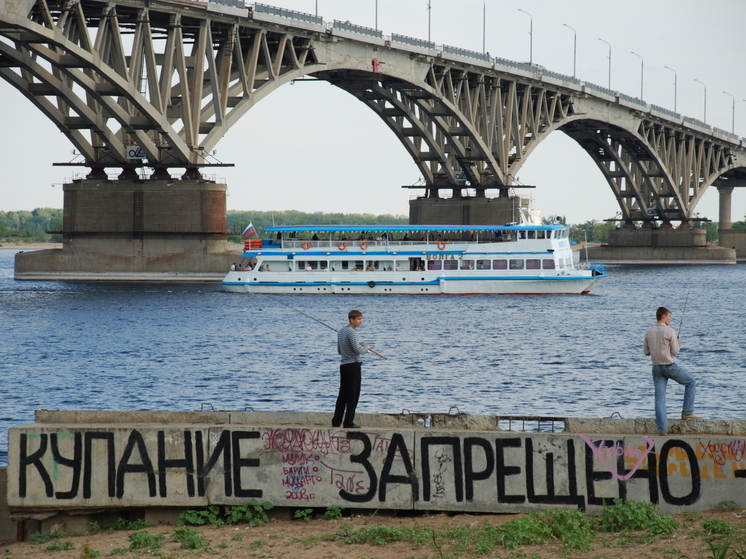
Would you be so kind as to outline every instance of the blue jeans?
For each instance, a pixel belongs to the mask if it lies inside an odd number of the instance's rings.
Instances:
[[[696,382],[693,376],[686,372],[675,363],[668,365],[653,365],[652,372],[655,391],[655,404],[656,426],[658,433],[667,433],[666,394],[668,378],[685,386],[684,398],[682,414],[692,414],[694,409],[695,391]]]

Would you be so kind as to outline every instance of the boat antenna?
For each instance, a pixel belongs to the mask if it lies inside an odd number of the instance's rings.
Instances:
[[[681,329],[683,324],[684,316],[688,302],[689,296],[691,290],[691,286],[687,293],[687,295],[683,309],[679,328],[677,334],[677,338],[681,336],[680,335]]]
[[[295,311],[328,328],[338,333],[338,330],[327,324],[304,312],[287,304],[280,300],[281,304]],[[369,347],[368,346],[368,351],[384,359],[389,359],[386,356]]]

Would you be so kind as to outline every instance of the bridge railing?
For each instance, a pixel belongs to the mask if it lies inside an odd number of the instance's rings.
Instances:
[[[423,40],[393,33],[391,35],[391,41],[404,44],[411,46],[432,50],[436,50],[436,46],[434,42],[430,41]]]
[[[487,54],[451,46],[447,45],[443,45],[442,48],[443,53],[481,60],[487,62],[492,62],[490,55]]]
[[[333,29],[337,29],[381,39],[384,37],[382,31],[371,28],[350,23],[349,21],[334,20],[333,25]]]
[[[246,8],[246,3],[242,0],[209,0],[209,3],[211,3],[228,6],[242,9]]]
[[[254,3],[254,12],[283,17],[300,21],[323,25],[324,22],[322,17],[306,13],[273,6],[260,3]],[[220,0],[219,3],[228,2],[239,2],[243,8],[243,2],[239,0]],[[217,0],[209,0],[212,1],[219,1]]]

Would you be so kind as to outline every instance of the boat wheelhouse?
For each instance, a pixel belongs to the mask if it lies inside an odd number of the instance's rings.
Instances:
[[[308,293],[323,294],[346,293],[395,294],[586,294],[606,276],[600,265],[575,265],[569,241],[569,227],[562,225],[364,225],[301,225],[297,226],[273,226],[267,229],[268,238],[246,241],[241,263],[227,274],[221,285],[226,291],[244,293]]]

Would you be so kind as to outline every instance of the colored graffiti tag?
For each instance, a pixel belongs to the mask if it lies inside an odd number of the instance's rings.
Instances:
[[[621,441],[612,441],[610,445],[608,439],[597,439],[593,440],[583,434],[581,437],[592,451],[596,457],[608,470],[616,479],[623,480],[627,480],[633,477],[638,470],[645,462],[649,453],[655,449],[655,442],[648,437],[641,437],[647,444],[647,448],[641,449],[630,442],[625,447]],[[615,465],[617,460],[620,456],[634,460],[633,466],[622,474],[618,473]]]

